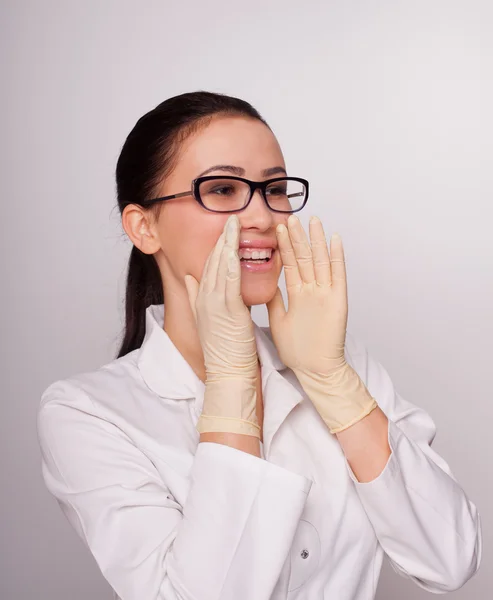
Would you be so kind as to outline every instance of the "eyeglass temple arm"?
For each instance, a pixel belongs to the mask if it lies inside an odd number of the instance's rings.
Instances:
[[[170,196],[166,197],[170,199],[174,198],[178,198],[186,196],[191,195],[193,194],[192,190],[189,191],[180,193]]]
[[[146,202],[144,203],[150,204],[167,200],[172,199],[178,198],[190,195],[194,195],[192,191],[186,191],[188,192],[184,192],[176,194],[152,199],[143,201]]]

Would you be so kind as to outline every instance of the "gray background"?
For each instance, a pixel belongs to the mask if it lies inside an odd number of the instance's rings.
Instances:
[[[306,227],[310,214],[321,216],[328,235],[340,231],[346,248],[350,302],[349,328],[388,370],[400,394],[427,409],[439,427],[435,447],[444,456],[482,515],[485,548],[482,570],[454,598],[482,600],[491,597],[492,490],[491,485],[493,246],[492,236],[493,142],[493,4],[490,0],[282,1],[141,2],[88,0],[82,1],[3,1],[1,5],[1,283],[2,287],[1,334],[1,555],[0,596],[2,600],[108,600],[110,588],[41,481],[35,417],[41,393],[53,380],[102,365],[114,357],[120,332],[125,269],[130,246],[123,235],[115,205],[113,170],[123,140],[139,117],[169,96],[202,88],[242,96],[256,106],[278,134],[291,173],[311,181],[311,199],[301,218]],[[431,597],[385,566],[377,598],[407,600]],[[267,325],[265,306],[253,309],[258,324]]]

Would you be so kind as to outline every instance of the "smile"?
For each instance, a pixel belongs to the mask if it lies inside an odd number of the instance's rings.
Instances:
[[[240,248],[238,252],[241,261],[245,261],[246,260],[252,262],[261,262],[259,263],[267,262],[272,258],[273,248],[256,249],[252,248]]]

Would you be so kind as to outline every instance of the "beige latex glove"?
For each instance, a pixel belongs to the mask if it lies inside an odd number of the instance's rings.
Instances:
[[[287,313],[279,287],[274,297],[267,305],[272,336],[282,361],[293,370],[305,391],[332,433],[337,433],[349,427],[369,414],[377,405],[358,375],[346,362],[344,354],[348,310],[346,274],[342,241],[336,233],[331,238],[330,259],[322,224],[317,217],[311,217],[309,226],[311,246],[299,220],[294,214],[288,218],[288,228],[280,224],[276,230],[279,248],[284,268],[289,307]]]
[[[239,240],[239,222],[236,215],[232,215],[225,224],[225,228],[208,258],[199,284],[193,276],[185,275],[185,282],[204,356],[206,375],[203,410],[196,427],[199,433],[212,432],[227,432],[250,435],[260,438],[260,430],[256,410],[256,386],[258,375],[258,361],[253,322],[250,313],[241,296],[241,268],[238,254]]]

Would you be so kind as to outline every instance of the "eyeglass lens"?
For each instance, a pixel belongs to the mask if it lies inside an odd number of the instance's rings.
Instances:
[[[201,182],[199,192],[201,199],[206,208],[216,211],[226,211],[239,210],[246,206],[250,196],[250,186],[245,182],[234,180],[218,178]],[[266,198],[269,205],[272,209],[285,212],[291,212],[302,207],[306,194],[305,186],[300,182],[289,180],[278,180],[268,185],[266,189]]]

